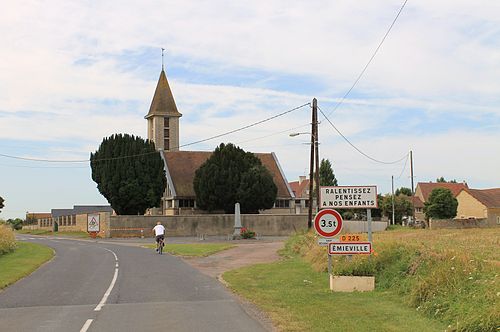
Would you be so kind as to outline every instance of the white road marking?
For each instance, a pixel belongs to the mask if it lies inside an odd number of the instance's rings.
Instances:
[[[80,331],[81,332],[86,332],[90,326],[93,321],[93,319],[88,319],[83,326]]]
[[[115,259],[115,270],[113,278],[110,285],[99,303],[95,308],[94,311],[100,311],[105,304],[116,282],[119,270],[118,265],[118,258],[116,254],[113,251],[106,248],[102,248],[110,252],[114,255]]]

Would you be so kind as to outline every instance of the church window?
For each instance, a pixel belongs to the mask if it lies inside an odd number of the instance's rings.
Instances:
[[[194,207],[194,199],[180,199],[179,202],[179,207],[183,208],[192,207],[190,208]]]
[[[167,138],[170,136],[169,133],[169,129],[165,128],[164,131],[164,137]]]
[[[169,128],[169,119],[170,118],[166,117],[164,119],[164,126],[165,128]]]
[[[164,139],[164,150],[169,150],[169,139]]]

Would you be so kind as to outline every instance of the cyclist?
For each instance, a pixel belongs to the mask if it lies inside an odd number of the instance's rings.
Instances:
[[[162,247],[164,244],[165,227],[160,223],[162,222],[158,221],[155,227],[152,229],[154,233],[156,240],[157,246],[156,250],[158,253],[159,249],[158,246],[161,240],[162,242]]]

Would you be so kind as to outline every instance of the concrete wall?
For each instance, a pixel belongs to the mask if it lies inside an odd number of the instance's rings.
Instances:
[[[451,229],[477,228],[483,228],[496,227],[500,226],[500,225],[496,224],[495,220],[487,218],[482,218],[478,219],[431,219],[429,222],[429,228],[432,229],[444,229],[442,228]]]
[[[110,216],[109,229],[109,237],[121,237],[152,236],[152,229],[158,220],[166,227],[167,236],[196,236],[202,234],[210,236],[218,235],[221,236],[232,234],[234,230],[234,215],[221,214],[219,215],[205,215],[185,216],[181,215],[173,216]],[[307,228],[307,215],[295,215],[260,214],[256,215],[241,215],[242,225],[262,236],[287,236],[297,231],[304,230]],[[365,221],[344,221],[343,233],[347,233],[362,232],[367,230],[367,225]],[[373,232],[386,230],[387,222],[372,222],[372,228]]]
[[[81,214],[73,216],[62,216],[58,218],[44,219],[38,219],[38,225],[30,226],[30,229],[41,229],[52,230],[54,221],[58,223],[58,231],[64,232],[65,231],[80,231],[87,232],[87,214]],[[109,226],[110,212],[99,212],[100,224],[100,231],[98,235],[100,237],[109,237]]]

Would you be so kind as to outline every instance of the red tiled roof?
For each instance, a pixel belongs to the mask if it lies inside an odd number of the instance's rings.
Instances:
[[[304,193],[305,196],[303,197],[307,198],[306,193],[307,188],[309,188],[309,179],[304,179],[306,180],[290,182],[289,185],[294,194],[295,194],[296,198],[303,198],[302,194]]]
[[[469,193],[488,208],[500,208],[500,188],[493,188],[491,189],[463,189],[465,190]]]
[[[419,197],[415,196],[413,196],[412,199],[412,203],[414,208],[423,208],[424,206],[424,202],[422,202],[422,201]]]
[[[193,184],[193,180],[197,169],[212,155],[212,152],[196,151],[165,151],[164,154],[167,165],[168,171],[172,180],[177,197],[194,197],[195,195]],[[278,189],[277,198],[291,198],[287,185],[286,179],[282,175],[278,165],[272,153],[255,153],[262,163],[270,172]]]
[[[460,191],[464,189],[468,189],[468,188],[467,184],[463,183],[459,183],[437,182],[420,182],[416,185],[420,188],[425,201],[427,201],[429,196],[431,193],[433,189],[440,188],[444,188],[449,189],[452,193],[455,198],[458,195]]]

